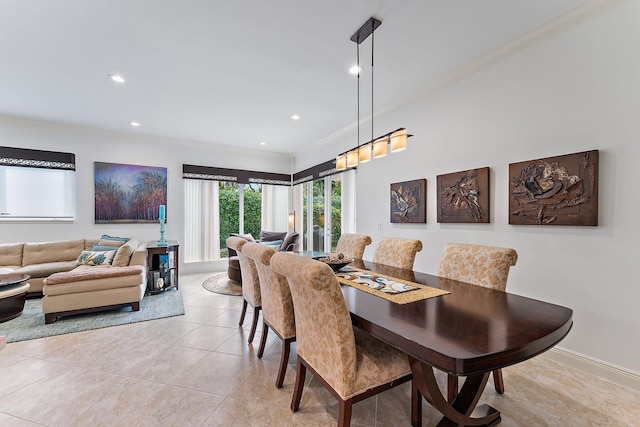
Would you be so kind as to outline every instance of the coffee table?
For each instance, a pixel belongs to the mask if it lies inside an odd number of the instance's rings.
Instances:
[[[21,315],[24,308],[27,293],[29,288],[28,284],[23,284],[31,278],[30,275],[15,273],[9,273],[7,274],[0,274],[0,322],[8,321]]]

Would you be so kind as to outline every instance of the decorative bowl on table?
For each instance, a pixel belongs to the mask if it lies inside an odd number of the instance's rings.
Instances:
[[[346,259],[342,253],[336,254],[337,253],[332,253],[328,256],[314,257],[315,260],[320,261],[330,266],[334,272],[338,272],[339,270],[347,265],[353,261],[353,259]]]

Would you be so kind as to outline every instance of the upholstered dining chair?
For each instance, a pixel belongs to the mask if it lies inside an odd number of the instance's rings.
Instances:
[[[276,381],[276,388],[282,388],[290,352],[291,343],[296,341],[295,319],[291,295],[286,277],[274,272],[270,265],[271,256],[276,253],[275,248],[256,243],[248,243],[243,246],[242,251],[248,258],[254,261],[259,277],[261,291],[263,327],[259,349],[257,355],[259,359],[263,356],[269,329],[273,331],[282,342],[280,365]]]
[[[347,233],[343,233],[340,237],[337,244],[335,252],[344,254],[346,259],[362,259],[366,246],[372,243],[371,237],[367,235],[362,235]]]
[[[480,245],[453,243],[447,243],[438,268],[438,276],[456,280],[505,292],[510,267],[516,264],[518,256],[515,249]],[[449,374],[448,379],[448,400],[453,402],[458,390],[458,377]],[[502,370],[498,369],[493,372],[495,390],[500,394],[504,393],[504,384]]]
[[[262,307],[260,285],[258,274],[254,262],[243,254],[243,248],[247,242],[244,238],[232,236],[226,239],[227,247],[236,251],[239,259],[242,279],[243,306],[239,323],[240,327],[244,322],[248,303],[253,307],[253,318],[251,330],[247,341],[251,344],[254,338],[258,322],[260,311]]]
[[[374,253],[373,262],[403,269],[412,270],[416,253],[422,250],[423,246],[421,241],[416,239],[396,238],[385,237],[381,239],[377,245]]]
[[[331,268],[326,264],[310,258],[288,253],[278,252],[271,257],[271,267],[277,273],[287,277],[295,312],[298,362],[296,380],[291,405],[292,411],[298,412],[307,369],[318,379],[339,402],[338,426],[350,426],[352,404],[412,379],[407,355],[352,326],[350,315],[339,284]],[[412,402],[419,402],[420,394],[412,388]]]

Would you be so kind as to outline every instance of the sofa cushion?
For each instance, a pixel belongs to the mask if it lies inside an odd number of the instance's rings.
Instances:
[[[0,244],[0,266],[22,266],[23,249],[24,243],[12,243],[10,244]]]
[[[82,251],[76,261],[78,265],[82,264],[95,266],[100,265],[107,265],[111,264],[116,254],[115,249],[110,251]]]
[[[75,261],[80,254],[84,249],[85,239],[75,240],[38,243],[24,243],[22,266],[27,266],[35,264],[69,261]]]
[[[65,261],[36,264],[22,267],[14,271],[15,273],[26,274],[30,275],[34,278],[46,277],[54,273],[68,271],[73,270],[76,266],[75,259],[72,261]]]
[[[113,267],[107,268],[93,267],[82,265],[69,272],[54,274],[45,279],[44,283],[43,294],[50,296],[57,295],[76,294],[80,295],[86,292],[92,292],[111,289],[134,287],[140,286],[144,281],[145,272],[143,266]]]
[[[139,245],[139,241],[134,239],[130,239],[118,249],[112,264],[119,267],[129,266],[131,258],[133,253]]]

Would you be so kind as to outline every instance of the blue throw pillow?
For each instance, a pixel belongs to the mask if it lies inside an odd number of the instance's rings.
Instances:
[[[107,240],[116,241],[124,243],[131,239],[129,238],[119,237],[111,236],[104,234],[103,234],[100,240]]]
[[[260,243],[266,246],[272,247],[277,250],[282,244],[283,241],[281,240],[277,240],[273,241],[269,241],[263,242]]]

